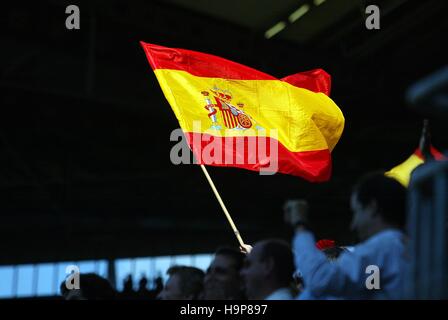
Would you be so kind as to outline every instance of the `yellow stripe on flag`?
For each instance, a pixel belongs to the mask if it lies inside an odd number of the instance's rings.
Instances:
[[[316,93],[306,89],[296,87],[286,82],[278,80],[241,80],[205,77],[195,76],[182,70],[156,69],[155,73],[163,91],[171,106],[184,132],[197,132],[230,137],[235,136],[250,136],[255,134],[249,130],[236,130],[226,131],[224,126],[219,130],[209,131],[211,123],[205,105],[204,96],[200,93],[218,88],[231,94],[232,98],[232,104],[242,103],[244,112],[249,116],[256,126],[266,129],[268,137],[271,129],[278,129],[278,140],[289,150],[295,152],[310,151],[326,149],[332,150],[335,146],[342,133],[344,125],[344,118],[342,113],[335,103],[323,93]],[[202,125],[198,128],[193,126],[194,121],[200,121]],[[223,124],[223,115],[217,113],[218,120]]]
[[[418,166],[424,163],[424,161],[419,157],[415,154],[412,154],[408,159],[399,165],[393,168],[389,171],[385,173],[385,175],[395,179],[403,185],[403,186],[408,187],[409,184],[412,171]]]

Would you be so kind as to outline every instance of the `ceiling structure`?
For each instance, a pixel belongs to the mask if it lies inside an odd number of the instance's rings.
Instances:
[[[405,90],[417,80],[445,65],[447,53],[442,44],[448,31],[446,1],[337,1],[248,0],[206,1],[171,0],[159,1],[77,1],[81,11],[81,30],[65,29],[65,7],[73,1],[47,1],[30,5],[10,3],[2,13],[0,76],[0,264],[210,252],[220,245],[236,245],[236,241],[199,167],[191,165],[174,166],[170,161],[170,132],[179,126],[166,101],[139,45],[139,40],[211,53],[234,60],[279,77],[320,66],[331,74],[333,79],[332,98],[341,107],[346,119],[346,129],[333,154],[333,177],[328,183],[312,184],[294,177],[282,175],[267,176],[232,168],[208,168],[244,239],[250,243],[266,237],[291,237],[290,231],[282,223],[282,204],[288,198],[307,198],[312,208],[311,222],[319,237],[333,238],[348,244],[355,240],[349,230],[350,214],[348,201],[350,187],[359,175],[370,170],[390,168],[404,160],[417,146],[424,110],[420,113],[410,110],[404,99]],[[364,7],[371,3],[378,3],[382,14],[380,30],[366,30]],[[448,148],[445,119],[431,119],[434,144],[441,149]],[[268,40],[265,36],[266,30],[282,21],[286,27]],[[291,24],[288,17],[305,4],[309,10]]]

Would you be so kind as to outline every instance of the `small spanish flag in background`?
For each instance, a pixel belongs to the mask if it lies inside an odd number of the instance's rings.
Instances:
[[[393,168],[387,172],[386,171],[386,176],[392,177],[402,184],[404,187],[408,187],[411,177],[412,171],[427,160],[424,156],[419,147],[409,158],[402,163]],[[444,159],[443,154],[436,149],[432,145],[430,150],[432,155],[435,160],[439,161]]]
[[[405,187],[409,186],[411,175],[414,169],[423,164],[427,161],[432,160],[439,161],[448,160],[441,152],[431,145],[429,127],[429,121],[425,119],[420,140],[419,146],[411,156],[406,160],[402,163],[393,168],[385,173],[385,175],[395,179],[399,182]]]
[[[341,136],[344,126],[344,117],[337,105],[328,97],[331,85],[331,78],[325,71],[318,69],[289,76],[279,79],[246,66],[212,55],[188,50],[169,48],[141,42],[149,62],[168,101],[177,118],[198,163],[208,165],[237,167],[257,171],[268,166],[272,158],[272,153],[266,157],[254,155],[249,147],[261,138],[277,144],[278,148],[278,172],[299,176],[313,182],[327,181],[331,175],[331,152]],[[208,144],[220,142],[221,147],[222,161],[207,161],[201,154]],[[229,147],[241,143],[246,146],[243,151]],[[224,161],[240,156],[244,161]],[[199,144],[194,144],[195,136],[199,136]]]

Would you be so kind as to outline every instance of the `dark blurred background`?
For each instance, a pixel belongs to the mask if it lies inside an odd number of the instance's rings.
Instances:
[[[287,0],[231,0],[221,1],[189,0],[127,1],[123,0],[55,1],[2,3],[0,36],[0,265],[56,261],[184,254],[212,252],[220,245],[238,245],[199,166],[190,165],[175,166],[170,162],[169,153],[174,143],[169,140],[170,132],[179,126],[149,66],[139,41],[206,52],[230,59],[279,77],[314,68],[323,68],[333,76],[332,96],[346,117],[346,129],[333,153],[333,177],[328,183],[313,184],[288,175],[260,176],[256,173],[239,169],[208,167],[210,172],[245,241],[249,243],[272,236],[290,239],[291,235],[283,223],[282,204],[289,198],[307,198],[311,206],[311,223],[319,237],[332,238],[343,244],[352,244],[355,239],[349,229],[351,214],[348,201],[351,187],[356,178],[370,170],[389,169],[405,160],[418,146],[424,112],[414,111],[406,105],[404,95],[409,85],[447,64],[446,36],[448,32],[447,4],[444,0],[412,1],[401,0],[379,1],[331,0],[323,1]],[[447,149],[446,119],[430,118],[433,143],[440,151]],[[264,33],[279,21],[288,21],[289,15],[304,4],[309,4],[309,11],[268,40]],[[365,7],[369,4],[379,5],[381,12],[381,30],[367,30],[365,26]],[[65,7],[70,4],[78,4],[81,14],[81,30],[67,30]]]

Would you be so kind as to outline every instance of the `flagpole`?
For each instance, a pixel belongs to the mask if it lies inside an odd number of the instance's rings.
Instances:
[[[209,183],[223,211],[241,247],[245,246],[244,242],[236,226],[233,221],[233,220],[228,211],[219,194],[207,170],[205,166],[201,164],[201,168]]]

